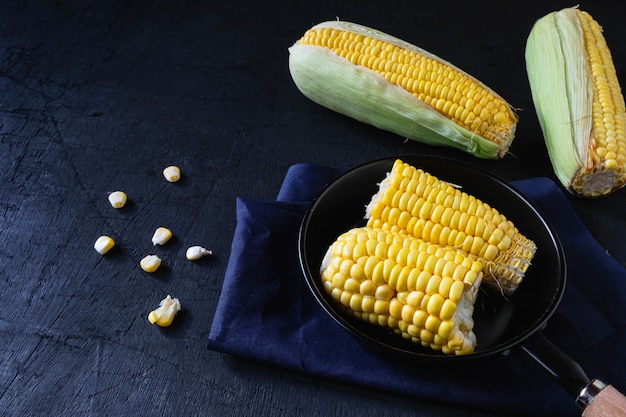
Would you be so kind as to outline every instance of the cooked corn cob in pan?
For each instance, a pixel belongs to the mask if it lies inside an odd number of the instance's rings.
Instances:
[[[325,290],[343,310],[360,320],[391,329],[405,338],[445,354],[463,355],[474,352],[477,342],[474,331],[473,310],[481,283],[507,296],[513,294],[521,282],[536,251],[535,244],[519,232],[512,222],[484,202],[435,177],[397,159],[391,170],[379,185],[379,189],[366,207],[367,225],[346,231],[330,245],[322,261],[320,275]]]
[[[575,8],[568,8],[549,14],[538,20],[533,27],[527,40],[525,56],[528,76],[535,108],[542,128],[545,142],[555,173],[562,184],[574,194],[587,197],[597,197],[606,195],[622,187],[626,182],[626,108],[611,54],[599,24],[588,13]]]
[[[482,276],[482,265],[453,249],[437,246],[410,236],[369,228],[355,228],[340,236],[329,249],[322,263],[321,276],[325,290],[350,314],[361,320],[377,325],[389,327],[406,338],[447,354],[463,354],[473,352],[476,345],[476,337],[473,331],[473,310]]]
[[[491,206],[430,174],[397,159],[386,179],[381,181],[378,192],[373,197],[366,209],[367,226],[411,235],[433,243],[456,248],[481,261],[484,267],[484,284],[506,295],[512,295],[521,282],[536,250],[535,244],[518,230],[513,223]]]
[[[316,103],[360,121],[414,140],[434,145],[455,147],[481,158],[503,158],[513,141],[518,118],[508,103],[483,83],[446,61],[412,44],[367,27],[344,21],[328,21],[315,26],[309,30],[290,48],[289,67],[293,80],[300,91]]]

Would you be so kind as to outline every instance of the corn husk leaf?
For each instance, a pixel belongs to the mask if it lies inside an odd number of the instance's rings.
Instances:
[[[578,18],[569,10],[565,10],[561,13],[553,12],[538,20],[533,27],[527,40],[525,55],[527,72],[537,115],[545,138],[548,152],[558,179],[567,187],[587,158],[586,154],[591,130],[591,100],[586,98],[591,96],[592,89],[590,85],[585,52],[581,29],[577,22]]]
[[[498,144],[484,138],[460,126],[447,118],[400,87],[392,84],[375,72],[367,68],[355,65],[326,48],[296,43],[289,49],[289,67],[293,80],[300,91],[311,100],[332,110],[381,129],[395,133],[405,138],[437,146],[445,146],[457,148],[480,158],[493,159],[503,157],[507,152],[514,135],[514,127],[509,139],[502,144]],[[394,43],[405,48],[413,49],[447,64],[452,65],[417,47],[401,40],[369,28],[347,22],[325,22],[325,26],[336,25],[345,30],[356,31]]]
[[[576,8],[567,8],[546,15],[535,23],[527,39],[525,54],[526,67],[534,105],[540,123],[546,146],[555,174],[564,187],[572,193],[583,196],[599,196],[608,194],[624,184],[622,174],[602,167],[602,161],[594,161],[590,153],[593,146],[594,130],[592,112],[594,96],[593,79],[584,42],[584,35]]]

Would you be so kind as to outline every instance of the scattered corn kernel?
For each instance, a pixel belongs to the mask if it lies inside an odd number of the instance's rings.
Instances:
[[[140,265],[143,270],[150,273],[154,272],[158,269],[161,264],[161,259],[156,255],[148,255],[140,261]]]
[[[205,256],[207,256],[212,255],[212,251],[208,250],[205,248],[201,246],[192,246],[188,248],[186,252],[186,256],[188,260],[197,260]]]
[[[170,182],[176,182],[180,179],[181,175],[181,173],[180,169],[176,166],[168,166],[163,170],[163,174],[166,180]]]
[[[153,245],[162,245],[166,243],[172,236],[172,232],[168,229],[164,227],[158,227],[155,231],[153,235],[152,240]]]
[[[115,244],[114,240],[111,237],[104,235],[98,238],[94,244],[94,249],[99,253],[102,255],[106,254]]]
[[[111,205],[115,208],[120,208],[124,207],[127,201],[127,195],[122,191],[116,191],[109,194],[108,199]]]
[[[156,324],[162,327],[167,327],[171,324],[175,316],[181,309],[181,304],[177,298],[173,298],[168,294],[167,297],[160,302],[158,308],[150,312],[148,316],[148,319],[151,324]]]

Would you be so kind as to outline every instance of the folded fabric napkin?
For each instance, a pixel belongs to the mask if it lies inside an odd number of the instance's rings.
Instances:
[[[571,396],[520,349],[475,363],[464,363],[454,369],[439,369],[399,363],[382,357],[368,350],[327,316],[310,293],[300,269],[297,244],[300,223],[311,202],[341,171],[333,168],[311,164],[297,164],[288,170],[276,201],[236,200],[237,223],[222,290],[208,339],[208,348],[241,357],[342,382],[451,404],[475,407],[511,415],[546,416],[580,416]],[[591,378],[599,378],[624,392],[626,386],[626,269],[610,256],[588,232],[557,185],[546,177],[513,182],[515,187],[535,202],[553,225],[563,245],[568,265],[568,283],[563,300],[544,333],[582,366]]]

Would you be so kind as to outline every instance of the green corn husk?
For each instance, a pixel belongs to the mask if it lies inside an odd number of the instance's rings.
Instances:
[[[601,33],[597,46],[609,54],[603,65],[607,72],[605,78],[614,80],[610,99],[615,111],[614,134],[607,134],[607,140],[615,145],[601,144],[596,132],[606,127],[594,125],[593,106],[600,103],[595,90],[589,55],[586,48],[581,19],[589,19],[596,25],[589,15],[576,8],[567,8],[547,15],[535,22],[527,40],[525,53],[526,67],[533,100],[551,162],[556,176],[566,189],[576,195],[588,197],[596,197],[606,195],[622,187],[625,183],[626,161],[617,148],[624,149],[626,139],[615,132],[623,128],[624,108],[624,102],[608,47]]]
[[[478,135],[452,121],[427,104],[421,101],[400,86],[392,84],[379,74],[363,66],[357,65],[337,55],[328,48],[310,45],[303,45],[297,42],[289,48],[289,68],[293,79],[298,89],[311,100],[334,111],[384,130],[392,132],[405,138],[432,145],[454,147],[481,158],[492,159],[501,158],[506,155],[514,137],[517,118],[511,110],[516,124],[503,136],[500,144]],[[479,81],[443,60],[424,50],[399,39],[367,27],[344,21],[333,21],[320,24],[314,27],[334,27],[378,38],[437,60],[459,71],[496,96],[494,92]]]

